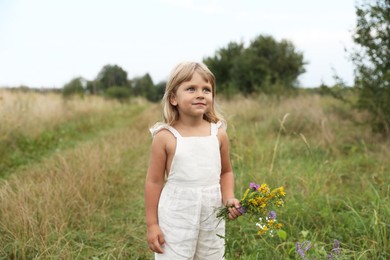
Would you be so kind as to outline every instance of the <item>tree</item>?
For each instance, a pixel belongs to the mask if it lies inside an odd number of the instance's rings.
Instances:
[[[299,75],[305,72],[303,54],[297,51],[292,43],[286,40],[278,42],[271,36],[264,36],[260,35],[252,41],[235,63],[233,68],[232,75],[233,82],[237,85],[244,94],[249,94],[255,92],[262,92],[273,93],[285,90],[294,89],[297,85],[297,79]]]
[[[244,49],[243,43],[230,42],[226,48],[221,48],[217,50],[214,56],[206,58],[203,61],[210,69],[216,77],[216,81],[218,90],[226,94],[228,94],[235,91],[230,88],[232,87],[231,83],[232,75],[231,76],[233,66],[236,60],[242,53]]]
[[[161,100],[163,97],[165,90],[167,82],[165,81],[161,81],[155,85],[156,91],[156,99],[157,97],[156,101],[161,101]]]
[[[153,81],[149,73],[146,73],[145,75],[141,77],[136,78],[132,79],[133,91],[135,95],[144,97],[150,101],[157,101],[157,89],[154,85]]]
[[[68,97],[74,95],[78,95],[83,96],[85,92],[86,80],[81,77],[78,77],[71,80],[71,81],[64,85],[62,92],[63,96]]]
[[[359,90],[359,97],[358,104],[359,108],[366,109],[372,116],[371,124],[374,130],[381,133],[385,136],[390,136],[390,0],[374,0],[362,3],[356,7],[357,23],[353,39],[358,46],[351,55],[355,66],[355,85]]]
[[[105,90],[105,95],[110,98],[114,98],[122,102],[123,102],[129,99],[131,95],[130,89],[122,86],[112,86]]]
[[[117,87],[127,87],[129,86],[127,76],[127,72],[120,67],[116,65],[105,65],[99,73],[96,79],[97,84],[98,83],[96,87],[104,91],[110,87],[116,86]]]
[[[223,91],[234,92],[234,90],[238,91],[246,95],[256,92],[264,92],[271,93],[280,92],[292,89],[297,86],[297,79],[299,75],[305,72],[304,65],[303,54],[297,51],[292,43],[286,40],[278,42],[271,36],[264,36],[260,35],[253,40],[246,49],[242,43],[229,43],[227,47],[218,50],[214,57],[204,59],[204,63],[209,66],[216,76],[217,82]]]

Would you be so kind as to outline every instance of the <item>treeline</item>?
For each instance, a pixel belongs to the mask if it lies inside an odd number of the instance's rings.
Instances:
[[[303,54],[297,50],[291,42],[286,40],[276,41],[273,37],[260,35],[250,42],[249,46],[245,47],[244,43],[230,42],[227,46],[216,51],[214,56],[204,58],[203,61],[212,70],[216,77],[217,81],[218,92],[222,94],[231,96],[240,93],[246,95],[261,92],[271,94],[275,93],[279,95],[290,92],[299,86],[297,79],[299,75],[305,72],[304,66],[305,64]],[[63,87],[63,92],[64,96],[68,96],[76,94],[82,95],[85,93],[103,95],[123,100],[136,96],[144,97],[150,101],[155,102],[161,100],[164,92],[166,82],[154,83],[149,73],[132,79],[128,79],[128,74],[124,69],[117,65],[105,65],[94,80],[88,81],[80,77],[73,79]]]
[[[155,102],[161,99],[165,88],[165,81],[155,85],[151,77],[148,73],[143,76],[130,79],[128,79],[128,74],[124,69],[117,65],[105,65],[98,74],[95,80],[88,81],[81,77],[75,78],[68,83],[64,85],[62,92],[65,97],[68,97],[74,95],[83,95],[86,93],[91,94],[102,95],[120,100],[125,100],[131,97],[138,96],[144,97],[150,101]]]

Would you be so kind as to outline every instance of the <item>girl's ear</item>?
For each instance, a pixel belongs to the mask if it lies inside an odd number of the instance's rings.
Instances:
[[[176,106],[177,106],[177,102],[175,94],[171,94],[169,98],[169,101],[171,105]]]

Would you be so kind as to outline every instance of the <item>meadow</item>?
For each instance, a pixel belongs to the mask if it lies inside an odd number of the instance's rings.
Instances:
[[[124,103],[93,96],[81,98],[64,99],[58,94],[0,90],[0,259],[153,259],[147,246],[144,213],[143,186],[148,163],[151,140],[148,128],[160,119],[160,106],[139,99]],[[286,203],[278,212],[278,221],[282,223],[287,237],[259,236],[254,222],[244,216],[227,224],[226,245],[226,259],[390,259],[390,141],[373,134],[364,122],[367,114],[352,109],[347,105],[331,97],[312,94],[303,94],[282,99],[263,95],[248,98],[238,97],[217,101],[227,120],[231,149],[231,159],[236,177],[236,196],[240,198],[250,182],[265,182],[272,186],[285,186]],[[297,252],[297,245],[304,252],[305,258]],[[335,251],[335,239],[339,244]]]

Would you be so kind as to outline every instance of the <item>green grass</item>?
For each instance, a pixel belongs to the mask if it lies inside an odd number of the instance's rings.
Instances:
[[[279,220],[285,224],[284,230],[288,233],[286,242],[277,237],[266,239],[256,237],[254,223],[247,223],[244,218],[237,222],[229,223],[228,232],[228,248],[232,259],[271,259],[300,258],[295,249],[295,242],[311,241],[312,247],[306,252],[309,259],[325,259],[331,250],[334,239],[340,240],[342,251],[339,259],[385,259],[390,257],[389,232],[390,207],[389,200],[389,162],[381,155],[378,143],[372,144],[367,149],[363,138],[351,141],[346,138],[329,143],[321,144],[322,133],[311,130],[297,127],[302,121],[310,125],[314,123],[304,111],[300,111],[305,118],[287,118],[282,134],[278,142],[278,132],[276,126],[272,132],[260,129],[249,122],[247,116],[236,118],[232,149],[234,153],[240,155],[240,160],[234,164],[239,188],[252,181],[265,181],[273,185],[284,185],[288,194],[286,204],[279,214]],[[334,128],[346,131],[353,136],[366,129],[357,129],[353,123],[343,130],[345,122],[340,121]],[[277,154],[274,163],[272,152],[277,143]],[[305,142],[298,133],[308,137]],[[343,137],[344,132],[334,134]],[[297,121],[292,123],[287,121],[292,119]],[[289,126],[295,127],[292,132]]]
[[[38,161],[46,155],[59,152],[64,149],[74,147],[79,142],[96,138],[107,130],[111,131],[113,128],[123,127],[127,116],[139,113],[146,107],[138,106],[132,107],[121,107],[111,111],[107,111],[96,113],[84,114],[70,121],[61,123],[43,131],[37,136],[24,135],[19,133],[15,135],[10,135],[7,139],[0,142],[0,178],[7,176],[15,169],[22,166],[26,166],[30,163]],[[128,109],[128,111],[123,110]]]
[[[266,97],[247,99],[239,98],[221,103],[228,120],[228,130],[231,147],[231,158],[236,177],[236,196],[240,197],[250,182],[266,182],[271,186],[284,186],[287,193],[286,205],[278,212],[278,220],[283,223],[287,238],[257,236],[255,223],[244,217],[228,223],[226,237],[227,259],[301,259],[295,249],[295,244],[310,241],[312,246],[306,253],[308,259],[327,259],[336,238],[340,243],[341,252],[337,259],[390,259],[389,229],[390,225],[390,156],[389,141],[379,139],[368,132],[369,127],[358,122],[361,116],[335,100],[313,96],[302,96],[279,101],[272,100]],[[148,162],[151,139],[147,130],[159,117],[159,107],[151,104],[141,106],[133,104],[87,118],[81,118],[55,126],[37,137],[30,148],[20,145],[20,158],[32,156],[29,160],[7,168],[13,175],[7,175],[0,184],[0,259],[152,259],[153,255],[149,250],[146,242],[143,194],[143,186]],[[281,131],[281,120],[286,113],[290,114],[285,120]],[[63,147],[58,141],[60,137],[65,139]]]

